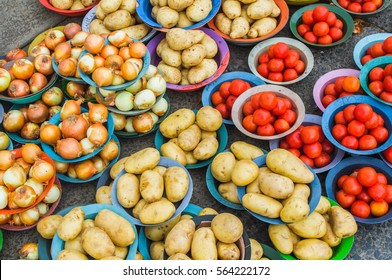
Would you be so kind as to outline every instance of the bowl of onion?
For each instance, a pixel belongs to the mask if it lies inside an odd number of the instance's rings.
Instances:
[[[97,92],[97,88],[94,87],[87,84],[69,80],[66,79],[62,79],[61,84],[62,91],[63,91],[66,96],[70,99],[79,100],[77,99],[82,99],[83,103],[91,102],[96,103],[97,103],[96,99],[95,97]]]
[[[82,183],[92,181],[101,177],[104,172],[109,169],[116,163],[119,158],[120,154],[120,143],[117,137],[114,134],[111,139],[98,154],[90,159],[87,159],[83,161],[74,163],[64,163],[55,161],[56,171],[57,176],[60,180],[71,183]]]
[[[79,162],[92,158],[98,154],[110,140],[110,136],[113,134],[114,128],[113,118],[108,112],[106,107],[101,104],[88,103],[89,110],[81,107],[81,100],[67,100],[64,104],[61,112],[52,117],[48,122],[48,126],[50,125],[50,131],[48,127],[48,135],[43,136],[42,131],[40,136],[43,150],[54,160],[60,162],[72,163]]]
[[[0,151],[5,150],[9,150],[9,151],[13,150],[13,144],[11,140],[7,134],[5,132],[1,131],[0,132]]]

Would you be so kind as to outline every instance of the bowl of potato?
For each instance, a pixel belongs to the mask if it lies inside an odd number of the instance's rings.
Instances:
[[[347,211],[342,208],[334,201],[322,196],[319,204],[313,213],[303,220],[299,222],[287,225],[269,225],[268,230],[268,234],[274,246],[285,260],[342,260],[346,258],[352,248],[354,241],[354,236],[357,230],[357,225],[352,215]]]
[[[257,1],[224,1],[218,14],[208,22],[208,26],[228,42],[236,45],[245,46],[250,46],[275,35],[284,28],[288,21],[289,17],[289,10],[286,1],[282,0],[270,0],[264,1],[259,0]]]
[[[203,106],[199,111],[194,111],[184,108],[178,110],[169,115],[166,119],[159,124],[159,130],[157,130],[154,142],[156,147],[160,152],[162,156],[170,158],[176,161],[180,164],[188,169],[194,169],[203,167],[209,165],[216,154],[222,152],[225,148],[228,140],[228,136],[226,128],[222,121],[222,117],[218,111],[210,106]]]
[[[226,166],[225,171],[233,169],[233,172],[240,167],[244,170],[249,170],[246,176],[241,176],[238,189],[238,197],[243,206],[251,215],[264,222],[271,224],[289,224],[303,220],[315,210],[320,200],[321,192],[321,184],[317,176],[312,169],[307,166],[298,158],[287,150],[278,148],[271,151],[266,155],[256,158],[252,161],[243,161],[240,166],[233,164]],[[258,178],[258,183],[249,185]]]
[[[166,32],[171,28],[177,27],[187,29],[197,29],[203,26],[217,14],[221,4],[221,0],[173,0],[167,1],[151,0],[138,0],[139,4],[136,9],[136,11],[141,20],[154,29],[162,32]]]
[[[82,0],[78,1],[70,0],[39,0],[39,1],[44,7],[61,15],[71,17],[83,16],[99,2],[99,0]]]
[[[122,209],[111,205],[99,204],[91,204],[85,206],[75,207],[63,216],[59,215],[55,215],[49,216],[37,226],[37,230],[42,237],[50,239],[52,236],[51,253],[52,260],[87,260],[91,259],[100,260],[133,260],[136,254],[138,243],[137,229],[127,213]]]
[[[166,33],[161,33],[156,36],[146,45],[151,55],[151,64],[155,65],[162,72],[167,84],[167,88],[172,90],[185,92],[194,91],[216,80],[226,69],[228,65],[230,54],[226,41],[212,30],[207,28],[201,28],[198,30],[187,30],[179,28],[172,28]],[[180,65],[183,69],[179,70]]]

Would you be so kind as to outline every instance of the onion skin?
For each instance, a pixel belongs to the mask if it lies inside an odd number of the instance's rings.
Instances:
[[[27,53],[22,49],[18,48],[16,48],[9,50],[6,54],[6,61],[11,61],[13,60],[27,57]]]
[[[96,34],[89,34],[86,38],[84,44],[85,49],[89,52],[93,54],[97,54],[100,52],[104,45],[104,38]]]
[[[52,164],[44,160],[37,160],[33,165],[31,168],[31,177],[38,182],[43,183],[49,181],[55,174],[55,169]]]
[[[35,140],[39,138],[40,132],[40,127],[38,124],[31,122],[26,122],[20,132],[21,137],[28,140]]]
[[[3,179],[5,186],[10,190],[8,191],[13,191],[18,187],[24,184],[25,184],[27,177],[25,172],[23,168],[16,164],[11,167],[5,171]]]
[[[63,97],[63,93],[61,89],[57,87],[52,87],[43,93],[41,100],[48,106],[55,106],[59,105],[62,101]]]
[[[110,56],[119,54],[119,49],[114,46],[110,44],[106,45],[105,45],[100,52],[99,55],[105,59]]]
[[[16,132],[20,130],[21,130],[25,123],[25,119],[23,113],[19,110],[10,110],[4,117],[3,125],[6,131],[11,132]]]
[[[81,100],[66,100],[60,112],[60,118],[62,121],[69,117],[73,115],[77,115],[81,114],[81,106],[80,106],[83,101]]]
[[[121,67],[121,72],[122,76],[125,80],[130,81],[136,78],[139,72],[139,70],[136,64],[131,62],[130,63],[128,59],[127,61],[124,62]]]
[[[66,38],[63,32],[58,30],[53,30],[48,33],[47,34],[44,40],[45,44],[50,50],[54,50],[57,45],[61,43],[66,41]]]
[[[6,91],[9,86],[11,82],[11,76],[10,72],[3,68],[0,68],[0,92]]]
[[[51,106],[49,109],[49,118],[50,118],[57,114],[58,113],[60,113],[62,107],[60,106]]]
[[[59,186],[55,184],[53,184],[51,188],[43,200],[43,202],[48,203],[50,204],[55,202],[60,198],[61,192]]]
[[[67,83],[66,87],[66,91],[67,91],[69,95],[75,99],[78,99],[84,96],[85,90],[85,85],[77,83],[78,82],[71,81]]]
[[[86,39],[89,34],[90,33],[88,33],[84,31],[79,31],[79,32],[75,34],[71,41],[72,46],[81,47],[83,46]]]
[[[57,143],[56,147],[56,151],[59,155],[65,159],[72,159],[80,157],[82,154],[82,147],[81,145],[76,139],[72,138],[64,138],[66,139],[59,140]]]
[[[3,209],[7,207],[8,203],[8,199],[9,193],[8,189],[4,186],[0,185],[0,209]]]
[[[56,63],[59,63],[61,60],[72,57],[71,56],[71,46],[69,42],[63,42],[59,44],[58,44],[55,49],[54,52],[54,59]]]
[[[28,60],[23,58],[24,59],[19,59],[15,61],[11,68],[12,70],[12,72],[16,79],[26,80],[30,78],[33,75],[34,71],[34,66],[32,62]]]
[[[113,119],[114,125],[114,129],[115,131],[119,131],[123,129],[125,129],[124,128],[126,124],[126,119],[125,115],[123,115],[111,112],[112,113],[110,113]]]
[[[124,62],[123,58],[119,55],[111,55],[107,57],[105,61],[105,67],[114,70],[120,70]]]
[[[25,185],[18,187],[14,192],[14,200],[15,204],[22,208],[25,208],[30,206],[34,204],[37,198],[37,195],[32,187],[27,185]]]
[[[88,103],[89,110],[88,114],[88,118],[91,123],[97,123],[95,122],[103,123],[107,121],[108,117],[108,111],[107,107],[101,104],[96,104],[89,102]]]
[[[90,141],[92,143],[97,147],[101,147],[107,141],[108,137],[108,132],[105,126],[104,126],[100,123],[94,123],[88,128],[87,133],[87,137]]]
[[[29,80],[29,82],[30,92],[33,93],[39,92],[41,90],[48,84],[48,80],[47,80],[46,76],[38,72],[37,72],[33,74]]]
[[[86,74],[90,74],[94,71],[96,67],[95,65],[95,61],[92,54],[86,53],[79,61],[79,70]]]
[[[8,95],[11,97],[22,97],[28,95],[30,92],[30,88],[28,83],[23,80],[17,79],[13,80],[12,80],[8,88]]]
[[[49,49],[45,46],[38,45],[34,47],[33,47],[31,51],[32,56],[35,57],[36,57],[41,54],[45,55],[49,55],[51,54]]]
[[[30,164],[26,162],[25,162],[23,158],[17,158],[15,162],[17,163],[15,164],[17,164],[23,168],[26,174],[29,172],[31,165],[32,164]]]
[[[37,159],[41,157],[42,153],[42,152],[41,148],[37,145],[33,143],[28,143],[24,145],[23,145],[21,149],[22,159],[23,157],[24,161],[30,164],[33,164]]]
[[[0,214],[0,225],[7,224],[11,219],[11,215],[9,214]]]
[[[60,74],[64,76],[69,77],[75,76],[77,69],[77,61],[75,58],[69,57],[71,58],[67,58],[59,62],[58,66],[58,70]]]
[[[39,217],[39,212],[37,208],[35,207],[32,208],[27,210],[23,212],[19,213],[20,218],[24,225],[32,225],[38,222],[40,215]]]
[[[153,128],[153,120],[151,116],[147,113],[144,113],[142,114],[134,117],[132,124],[134,128],[137,133],[145,133],[149,131]]]
[[[42,54],[40,54],[34,58],[34,62],[33,63],[36,70],[40,73],[44,75],[51,75],[54,71],[52,64],[51,57],[50,55]]]
[[[97,170],[91,160],[86,160],[81,162],[75,163],[75,169],[78,179],[85,180],[89,179],[90,178],[95,174],[97,173]]]
[[[65,34],[67,40],[71,40],[78,32],[82,31],[82,27],[77,23],[72,22],[67,24],[64,27],[63,33]]]
[[[66,173],[69,167],[69,163],[63,162],[54,161],[54,165],[55,165],[56,172],[64,174],[65,173]]]
[[[20,259],[31,260],[37,260],[39,259],[38,248],[38,244],[34,243],[27,243],[23,245],[23,247],[19,250],[18,254],[20,258]]]
[[[107,86],[111,85],[113,81],[114,77],[114,72],[109,69],[105,67],[100,67],[96,69],[95,70],[92,74],[92,78],[94,82],[99,86],[97,87]]]
[[[55,145],[61,138],[61,131],[58,126],[57,126],[53,124],[47,124],[40,128],[40,134],[39,136],[41,141],[47,144],[51,145]]]
[[[0,150],[0,170],[6,171],[9,168],[13,165],[14,165],[15,161],[15,155],[10,151],[6,150],[2,150],[1,152]]]
[[[0,150],[4,150],[8,148],[10,144],[10,139],[6,133],[1,131],[0,132]]]
[[[43,122],[48,119],[49,115],[49,111],[46,105],[42,104],[30,104],[27,111],[27,116],[30,121],[34,123],[39,124]]]
[[[67,118],[63,121],[62,126],[62,131],[64,138],[73,138],[79,141],[86,137],[88,128],[88,122],[80,115],[75,115]]]

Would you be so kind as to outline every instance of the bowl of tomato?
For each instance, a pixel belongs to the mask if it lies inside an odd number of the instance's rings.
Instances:
[[[286,85],[298,82],[306,77],[312,70],[314,63],[314,58],[310,49],[303,43],[297,40],[285,37],[278,37],[263,41],[252,48],[248,58],[248,64],[252,73],[266,82],[271,84]]]
[[[325,184],[327,196],[352,213],[357,222],[367,224],[375,224],[384,222],[392,218],[392,185],[391,187],[392,177],[391,170],[382,160],[372,157],[364,156],[347,158],[343,160],[327,173]]]
[[[364,1],[358,2],[360,1],[346,0],[332,0],[333,4],[334,4],[338,7],[346,11],[350,14],[356,17],[360,17],[371,16],[384,10],[391,4],[391,0],[378,0]]]
[[[277,85],[261,85],[249,89],[239,96],[234,103],[232,110],[232,116],[233,122],[237,129],[244,134],[249,137],[261,140],[273,140],[281,138],[291,133],[297,129],[303,121],[305,113],[305,109],[303,101],[296,93],[285,87]]]
[[[355,46],[353,52],[353,58],[356,65],[360,69],[369,61],[377,57],[383,56],[387,54],[392,54],[392,33],[377,33],[365,37],[360,40]]]
[[[309,114],[305,114],[304,120],[299,128],[290,134],[281,139],[273,140],[269,142],[270,151],[277,148],[283,148],[288,150],[298,157],[314,170],[315,173],[321,173],[327,171],[339,163],[344,156],[345,152],[333,146],[333,144],[327,139],[322,131],[321,124],[322,120],[321,116]]]
[[[362,95],[354,95],[337,99],[327,107],[322,117],[322,129],[327,139],[336,147],[349,153],[356,155],[373,155],[382,152],[392,145],[392,135],[390,132],[392,129],[392,108],[379,102],[368,96]]]

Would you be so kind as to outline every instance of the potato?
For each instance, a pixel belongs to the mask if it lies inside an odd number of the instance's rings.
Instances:
[[[246,193],[260,193],[261,195],[261,192],[259,188],[258,178],[255,179],[255,180],[246,186]]]
[[[172,113],[164,120],[163,120],[159,126],[159,129],[163,136],[167,138],[173,138],[178,137],[179,134],[193,124],[194,124],[195,120],[196,119],[195,114],[192,110],[184,108],[182,108]]]
[[[144,228],[144,231],[147,238],[153,241],[159,241],[164,240],[165,237],[176,224],[180,221],[181,217],[181,215],[177,216],[171,220],[163,224],[156,226],[149,226]]]
[[[182,253],[177,253],[173,255],[170,256],[170,258],[169,256],[167,260],[191,260],[191,258],[190,258],[186,255]]]
[[[180,85],[188,85],[190,84],[188,80],[189,69],[187,69],[185,68],[181,70],[181,80]]]
[[[325,242],[331,247],[333,247],[338,246],[341,242],[341,238],[336,236],[336,235],[333,231],[331,226],[327,219],[325,219],[326,221],[326,226],[327,230],[325,235],[322,237],[320,239]],[[325,218],[324,215],[323,217]]]
[[[152,9],[151,13],[152,19],[153,17],[156,21],[158,10],[161,8],[158,6],[154,6]]]
[[[212,138],[217,138],[217,134],[216,131],[209,131],[201,130],[201,140],[206,139],[204,138],[214,137]]]
[[[130,155],[124,165],[125,169],[128,173],[138,174],[142,174],[145,170],[152,169],[157,165],[160,159],[160,155],[158,150],[154,148],[145,148],[137,152]]]
[[[181,220],[189,220],[193,218],[191,215],[185,214],[183,215],[181,215]]]
[[[168,45],[166,40],[163,40],[162,43],[159,44],[159,56],[161,57],[165,64],[166,64],[173,67],[179,67],[181,64],[182,63],[181,52],[179,51],[172,50]],[[158,52],[158,47],[157,49],[157,54]]]
[[[99,5],[104,12],[106,13],[110,13],[114,12],[119,9],[122,3],[122,0],[101,0],[99,4]]]
[[[259,187],[262,193],[276,199],[285,199],[291,196],[294,190],[294,184],[288,177],[284,176],[274,173],[269,173],[259,177]]]
[[[63,218],[61,215],[51,215],[41,218],[37,224],[37,230],[38,232],[43,238],[48,239],[53,239],[58,227],[61,223]]]
[[[216,154],[219,147],[219,143],[217,139],[213,138],[208,138],[201,140],[197,146],[193,151],[193,155],[195,159],[200,160],[206,160],[212,157]]]
[[[205,46],[200,43],[198,43],[182,51],[181,57],[182,63],[183,66],[187,68],[200,64],[202,60],[206,57],[206,50]]]
[[[255,20],[249,17],[247,13],[247,9],[249,5],[242,5],[241,9],[241,13],[240,17],[241,17],[247,20],[247,22],[251,25]],[[253,1],[255,2],[257,0]]]
[[[291,196],[288,198],[282,201],[282,204],[285,205],[285,203],[289,200],[293,198],[299,198],[307,202],[310,195],[310,188],[305,184],[294,184],[294,190]]]
[[[97,5],[96,7],[95,14],[97,18],[98,19],[102,20],[109,14],[105,12],[102,9],[101,5]],[[90,33],[91,31],[91,25],[90,27]]]
[[[186,151],[190,151],[194,150],[200,141],[201,139],[201,131],[198,125],[194,124],[193,124],[178,135],[178,145],[182,150]]]
[[[139,40],[143,39],[149,32],[150,30],[150,28],[146,25],[142,23],[143,24],[139,24],[131,26],[126,27],[120,30],[124,31],[128,36],[129,36],[134,39]]]
[[[188,165],[196,164],[199,161],[193,156],[193,152],[191,151],[187,152],[185,152],[187,164]]]
[[[152,169],[152,170],[157,172],[161,175],[163,176],[167,169],[166,167],[162,166],[156,166],[156,167]]]
[[[163,177],[164,181],[164,187],[166,196],[168,200],[174,203],[182,200],[186,195],[188,191],[189,185],[189,179],[187,173],[183,168],[177,166],[173,166],[168,168]]]
[[[223,1],[221,8],[224,13],[228,18],[234,20],[232,19],[238,18],[241,14],[241,3],[235,0],[229,0],[224,2]]]
[[[215,17],[214,21],[217,28],[224,34],[228,36],[231,32],[231,30],[232,20],[227,17],[224,13],[218,13]]]
[[[315,210],[313,210],[321,214],[325,214],[328,213],[328,212],[331,207],[331,205],[327,198],[326,199],[323,195],[322,197],[321,195],[320,200]]]
[[[273,8],[271,14],[268,16],[273,17],[277,17],[279,16],[281,12],[279,7],[275,2],[274,0],[265,0],[271,4]]]
[[[82,207],[76,207],[72,209],[63,217],[62,222],[58,225],[57,229],[57,233],[60,238],[65,241],[69,241],[77,237],[81,231],[85,214],[81,208]]]
[[[247,35],[248,31],[249,33],[250,26],[248,22],[245,18],[241,17],[238,17],[234,19],[231,26],[231,30],[230,35],[229,33],[230,38],[236,39],[238,38],[242,38]]]
[[[131,208],[135,206],[138,202],[140,199],[139,180],[136,175],[128,173],[124,173],[126,174],[121,175],[117,183],[116,195],[118,200],[119,204],[125,208]]]
[[[205,131],[217,131],[221,126],[223,122],[222,116],[218,110],[210,106],[203,106],[203,107],[199,109],[196,115],[196,122],[197,124],[200,128],[201,129]]]
[[[139,187],[141,196],[149,203],[157,201],[163,196],[164,187],[163,178],[158,172],[150,170],[146,170],[141,175]]]
[[[163,144],[162,143],[161,150],[162,156],[170,158],[178,162],[184,166],[187,164],[187,159],[184,151],[177,145],[171,142],[167,142]]]
[[[317,239],[306,239],[300,241],[294,245],[294,249],[293,252],[296,257],[301,260],[329,260],[332,256],[333,252],[332,250],[327,243],[321,240]]]
[[[222,213],[217,215],[212,219],[211,224],[211,229],[218,241],[226,243],[233,243],[240,239],[243,233],[243,225],[240,219],[234,215],[229,213]]]
[[[163,196],[160,200],[152,203],[147,204],[142,210],[139,215],[139,218],[142,223],[147,224],[155,224],[162,223],[170,219],[173,215],[176,209],[176,208],[173,203],[164,197]]]
[[[211,164],[211,172],[214,178],[223,183],[230,182],[231,180],[231,176],[235,166],[236,162],[234,155],[230,152],[222,152],[217,155],[213,160]]]
[[[201,63],[196,66],[193,67],[189,70],[188,79],[191,84],[194,84],[199,83],[209,78],[214,75],[218,68],[218,66],[215,60],[214,59],[210,59],[204,58]]]
[[[292,243],[295,244],[301,240],[302,239],[291,230],[289,228],[290,232],[290,235]]]
[[[50,4],[56,8],[63,10],[67,10],[70,9],[73,3],[73,0],[49,0]]]
[[[244,4],[250,4],[257,1],[258,0],[237,0]]]
[[[94,227],[95,225],[95,223],[93,219],[85,219],[83,222],[82,226],[82,230],[86,229],[84,228]]]
[[[212,9],[212,1],[210,0],[194,0],[194,1],[186,10],[186,14],[189,19],[194,22],[198,22],[201,21],[206,18]]]
[[[128,157],[125,157],[120,159],[111,167],[110,172],[110,177],[114,180],[120,172],[124,169],[125,163],[127,161]]]
[[[75,0],[72,5],[70,9],[71,10],[77,10],[84,9],[85,7],[82,3],[81,1],[77,0]]]
[[[309,216],[302,220],[298,222],[294,223],[288,225],[289,227],[294,233],[303,238],[320,238],[326,234],[326,222],[322,215],[316,212],[312,212]]]
[[[290,198],[284,206],[280,213],[280,217],[282,221],[287,223],[298,222],[302,220],[308,216],[310,209],[309,205],[308,205],[307,201],[304,200],[300,198],[294,197],[296,198]]]
[[[245,159],[237,161],[235,165],[231,176],[233,183],[237,185],[238,186],[245,186],[249,184],[255,180],[258,177],[259,173],[259,168],[256,163],[251,160]]]
[[[97,189],[95,197],[97,203],[103,204],[107,204],[111,205],[112,204],[111,195],[111,187],[109,186],[101,186],[101,187]]]
[[[271,241],[278,251],[279,251],[284,254],[291,254],[293,250],[293,243],[290,235],[290,231],[289,227],[285,224],[270,224],[268,227],[268,234],[271,240]]]
[[[243,141],[236,141],[231,144],[230,149],[231,151],[235,156],[238,160],[247,159],[253,159],[260,156],[264,155],[264,153],[261,149],[254,145],[247,143]]]
[[[184,50],[195,44],[199,43],[203,38],[205,34],[203,31],[199,30],[186,30],[179,28],[171,28],[166,34],[166,39],[170,48],[174,50],[178,50],[179,51]]]
[[[99,260],[112,260],[110,261],[115,260],[125,260],[117,256],[108,256],[106,257],[105,257]]]
[[[107,233],[103,230],[97,227],[91,227],[93,228],[88,228],[83,231],[82,236],[82,244],[83,248],[87,253],[89,255],[94,258],[98,260],[102,258],[114,255],[115,246]]]
[[[104,25],[103,21],[97,18],[98,19],[94,19],[90,24],[90,33],[99,35],[100,34],[109,34],[111,31],[107,29]]]
[[[157,68],[163,73],[163,76],[167,83],[176,84],[180,83],[182,75],[181,76],[181,71],[175,67],[169,66],[162,61],[158,64]]]
[[[229,244],[217,241],[217,245],[218,259],[221,260],[240,260],[241,256],[240,251],[238,247],[235,243],[229,243]]]
[[[136,0],[122,0],[121,4],[119,8],[120,9],[128,11],[131,14],[135,14],[136,12]]]
[[[195,0],[181,0],[183,1],[177,0],[168,0],[167,3],[169,7],[179,12],[183,11],[185,9],[191,5],[194,1]]]
[[[341,238],[345,238],[349,237],[353,235],[357,232],[358,228],[357,224],[352,214],[339,206],[332,206],[328,212],[330,219],[330,223],[332,227],[332,229],[336,236]]]
[[[239,197],[238,199],[237,187],[234,183],[230,181],[231,182],[223,183],[219,184],[218,189],[219,194],[225,199],[233,203],[240,204]]]
[[[82,240],[81,235],[80,233],[77,237],[69,241],[65,241],[64,244],[64,249],[75,250],[80,252],[84,254],[86,254],[86,253],[82,246]]]
[[[159,242],[152,242],[150,246],[150,255],[152,260],[163,260],[164,258],[164,243],[161,241],[157,241]]]
[[[201,227],[195,231],[192,241],[191,246],[191,254],[193,260],[217,260],[217,255],[216,240],[213,231],[208,227]]]
[[[116,246],[124,247],[128,247],[135,241],[136,234],[131,223],[121,216],[116,213],[108,209],[104,209],[99,212],[95,218],[95,226],[105,231]]]
[[[274,172],[287,177],[291,179],[295,183],[301,183],[306,184],[311,183],[314,179],[314,175],[304,163],[297,157],[288,151],[284,149],[279,148],[271,151],[267,154],[266,161],[266,166]]]
[[[60,251],[56,258],[56,260],[88,260],[87,256],[82,253],[79,251],[75,250],[63,249],[64,250]]]
[[[206,51],[206,58],[214,58],[218,51],[218,47],[215,41],[209,35],[205,34],[205,35],[201,41],[200,44],[201,44],[205,47]]]
[[[209,207],[205,207],[207,208],[203,208],[199,213],[198,216],[209,215],[216,215],[219,213],[214,209]]]
[[[165,250],[168,256],[175,255],[173,254],[180,253],[187,254],[191,248],[192,241],[195,231],[195,224],[193,220],[181,220],[169,231],[165,240]]]
[[[144,260],[144,258],[142,254],[138,251],[137,251],[135,256],[134,259],[135,260]]]
[[[265,17],[254,22],[251,26],[248,33],[248,37],[251,38],[261,37],[270,33],[277,27],[277,20],[274,18],[269,17]]]
[[[137,218],[138,219],[139,219],[141,211],[149,204],[143,199],[140,199],[138,203],[133,207],[132,212],[133,217]]]
[[[258,260],[262,257],[264,252],[262,247],[260,243],[256,240],[252,238],[249,238],[251,249],[251,260]]]
[[[184,11],[180,12],[179,13],[179,18],[177,23],[177,27],[182,28],[184,28],[190,26],[194,24],[193,22],[189,20]]]
[[[268,1],[262,0],[258,0],[255,2],[250,4],[247,9],[247,13],[249,17],[256,20],[264,18],[268,16],[272,13],[273,9],[273,8],[272,4]]]
[[[281,203],[277,200],[265,195],[256,193],[246,193],[242,198],[242,202],[243,206],[252,211],[260,215],[270,218],[279,218],[279,216],[280,212],[283,207]]]
[[[128,11],[124,10],[118,10],[114,12],[107,15],[103,21],[104,26],[108,29],[112,31],[122,29],[135,24],[136,22],[135,18],[131,16],[131,15]]]

